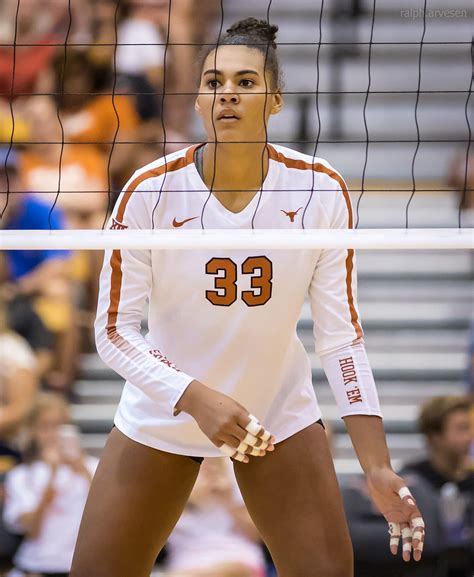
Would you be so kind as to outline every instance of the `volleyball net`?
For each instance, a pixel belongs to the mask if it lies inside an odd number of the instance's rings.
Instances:
[[[230,248],[275,248],[472,249],[474,232],[469,223],[473,202],[471,101],[472,87],[472,47],[467,6],[449,10],[435,2],[381,3],[376,0],[320,2],[273,0],[261,4],[218,0],[206,2],[100,0],[82,3],[72,0],[12,0],[2,6],[5,25],[0,32],[0,108],[3,174],[0,210],[4,224],[12,199],[19,191],[39,196],[49,207],[51,224],[56,210],[73,214],[71,230],[29,231],[1,230],[0,249],[83,248],[204,248],[214,246]],[[202,129],[193,117],[192,105],[197,93],[194,62],[202,45],[217,46],[230,23],[246,16],[263,18],[280,27],[277,43],[284,76],[285,110],[268,126],[268,140],[329,160],[348,180],[355,211],[356,231],[148,231],[102,231],[118,193],[133,170],[166,153],[206,140]],[[146,23],[142,28],[132,25],[137,9]]]

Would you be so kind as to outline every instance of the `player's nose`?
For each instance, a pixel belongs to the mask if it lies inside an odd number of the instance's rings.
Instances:
[[[220,97],[220,102],[223,103],[230,102],[235,104],[238,102],[238,98],[236,94],[221,94]]]
[[[235,90],[234,87],[229,84],[226,84],[223,88],[223,89],[220,95],[220,102],[224,103],[226,102],[237,103],[238,101],[238,95]]]

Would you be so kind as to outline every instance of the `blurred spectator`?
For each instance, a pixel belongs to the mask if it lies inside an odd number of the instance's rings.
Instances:
[[[0,147],[1,143],[20,142],[28,142],[30,133],[28,124],[22,113],[22,105],[18,106],[20,99],[13,101],[2,100],[0,95]],[[12,121],[12,113],[13,111],[14,125]],[[12,106],[12,110],[10,109],[10,105]]]
[[[149,146],[136,149],[145,163],[162,154],[162,150],[156,152],[150,145],[164,139],[162,121],[166,124],[166,154],[185,147],[191,136],[193,105],[196,91],[195,60],[201,44],[209,41],[209,33],[217,19],[220,9],[220,0],[208,0],[204,3],[193,0],[175,0],[170,4],[169,0],[123,0],[117,13],[119,24],[117,34],[119,44],[113,66],[114,44],[116,39],[115,22],[115,4],[101,0],[97,8],[94,41],[98,43],[107,43],[113,46],[93,46],[89,53],[93,60],[102,65],[107,61],[109,69],[117,72],[117,91],[123,93],[137,93],[137,110],[142,120],[140,132],[134,137],[136,142],[142,141]],[[122,160],[127,160],[126,150],[123,146]],[[163,85],[165,63],[166,67],[166,86]],[[163,91],[170,95],[163,100],[161,95]]]
[[[118,30],[118,44],[115,59],[115,69],[121,81],[122,87],[126,85],[130,93],[139,93],[137,99],[137,109],[142,119],[147,120],[160,115],[160,106],[161,98],[159,94],[162,90],[165,47],[164,42],[158,27],[160,19],[160,3],[155,0],[129,0],[125,3],[126,9],[126,15],[120,24]]]
[[[17,334],[6,328],[6,312],[0,302],[0,471],[4,472],[13,464],[19,461],[20,455],[15,445],[16,441],[15,437],[32,407],[37,388],[37,381],[36,362],[32,350],[24,340]]]
[[[165,92],[174,94],[166,98],[164,108],[166,120],[166,126],[182,134],[184,140],[190,140],[192,133],[192,129],[195,96],[198,90],[198,80],[196,76],[196,63],[197,57],[204,43],[216,44],[218,39],[218,29],[213,35],[213,30],[220,21],[221,13],[221,0],[207,0],[203,2],[196,0],[173,0],[170,7],[170,0],[163,0],[158,3],[164,5],[161,14],[161,27],[164,38],[169,38],[169,44],[166,56],[166,81]],[[184,142],[181,147],[187,146]]]
[[[68,268],[69,251],[59,250],[55,251],[43,250],[31,251],[20,250],[4,252],[6,281],[3,291],[11,297],[24,297],[33,300],[35,309],[48,329],[55,336],[55,368],[49,372],[46,378],[49,385],[64,391],[69,391],[75,375],[78,349],[78,335],[75,321],[72,294],[72,284]],[[21,188],[17,169],[18,159],[16,151],[12,149],[7,161],[10,189],[8,204],[1,222],[2,228],[20,230],[45,230],[63,228],[64,219],[62,211],[58,208],[53,211],[39,199],[30,193],[18,192]],[[7,149],[0,149],[0,207],[6,205],[6,178],[4,167],[7,153]]]
[[[64,41],[68,23],[68,17],[67,4],[58,2],[51,3],[44,0],[24,0],[20,2],[0,2],[0,42],[9,46],[0,46],[0,92],[8,94],[12,93],[14,97],[20,94],[35,92],[51,92],[52,86],[52,79],[50,65],[58,48],[54,45]],[[13,44],[16,35],[16,43],[21,45],[14,50]],[[12,88],[13,70],[15,64],[14,86]]]
[[[474,474],[469,454],[472,435],[470,420],[471,403],[467,397],[447,397],[434,397],[422,407],[419,418],[419,428],[426,438],[428,454],[427,458],[407,464],[403,469],[402,474],[413,479],[414,484],[419,480],[436,493],[438,499],[440,520],[443,538],[443,548],[441,563],[447,577],[472,577],[472,569],[474,565]]]
[[[34,192],[40,198],[51,205],[57,198],[57,207],[62,208],[66,214],[68,228],[96,228],[101,221],[107,202],[105,191],[108,189],[106,160],[93,145],[64,143],[60,124],[57,117],[57,107],[49,96],[36,96],[27,102],[24,112],[29,121],[31,143],[21,156],[19,168],[21,178],[26,190]]]
[[[14,558],[16,570],[11,574],[19,577],[26,574],[66,576],[70,569],[74,547],[83,510],[91,481],[97,465],[97,459],[84,454],[80,446],[80,438],[75,427],[71,426],[68,407],[63,398],[51,393],[43,393],[39,397],[29,423],[30,434],[29,443],[24,454],[24,463],[11,470],[6,477],[4,520],[10,530],[23,534],[24,538]]]
[[[406,564],[398,557],[391,556],[388,546],[388,535],[384,530],[385,523],[371,506],[364,480],[356,480],[343,487],[344,502],[354,548],[355,564],[355,577],[412,577],[472,577],[473,558],[473,514],[474,474],[469,466],[469,445],[472,438],[469,421],[469,400],[464,397],[438,397],[430,400],[422,407],[419,419],[419,430],[426,436],[428,453],[426,458],[405,465],[401,471],[416,499],[426,523],[426,539],[422,562]]]
[[[68,58],[65,70],[64,85],[65,96],[60,98],[65,141],[81,143],[82,148],[94,145],[96,152],[101,155],[108,169],[107,182],[102,190],[102,204],[99,219],[84,225],[97,227],[101,226],[108,200],[106,192],[110,187],[114,190],[121,189],[136,167],[160,156],[161,148],[155,143],[160,137],[161,131],[156,126],[151,130],[137,112],[138,103],[133,95],[134,89],[117,83],[114,96],[112,99],[113,77],[110,66],[106,69],[98,68],[91,59],[89,54],[75,53]],[[145,149],[144,144],[148,146],[149,150]]]
[[[109,152],[110,145],[118,129],[116,140],[120,141],[129,139],[130,133],[136,129],[140,122],[133,96],[121,95],[117,89],[112,103],[112,89],[113,77],[110,70],[106,71],[95,68],[87,54],[76,52],[68,57],[64,80],[64,88],[65,96],[60,98],[61,106],[61,111],[66,140],[93,144],[100,150]]]
[[[12,331],[7,329],[6,312],[3,302],[0,298],[0,572],[5,564],[9,563],[19,541],[12,535],[6,532],[1,519],[4,497],[3,485],[5,474],[20,462],[19,433],[33,405],[37,389],[36,365],[33,353],[26,342],[18,335]]]
[[[195,487],[185,510],[169,539],[167,547],[166,577],[263,577],[265,573],[265,563],[260,544],[260,537],[251,520],[243,503],[237,486],[225,459],[213,458],[204,461]]]
[[[108,204],[108,190],[107,157],[92,143],[70,144],[66,133],[64,140],[57,116],[57,107],[49,96],[36,96],[27,103],[24,110],[31,127],[31,143],[21,156],[20,167],[20,174],[26,190],[32,191],[36,196],[51,207],[56,203],[53,212],[60,208],[65,212],[65,228],[88,229],[101,229]],[[71,270],[77,285],[83,287],[88,285],[92,293],[91,299],[95,302],[97,292],[95,279],[99,270],[100,253],[80,251],[74,254],[74,261]]]
[[[123,1],[119,3],[112,0],[95,0],[89,24],[89,31],[92,38],[92,42],[88,49],[88,54],[94,66],[103,69],[110,69],[113,62],[114,54],[116,49],[115,46],[117,39],[117,30],[116,25],[121,19],[124,5]]]
[[[35,310],[33,300],[27,295],[9,295],[8,285],[4,290],[0,292],[0,307],[3,300],[7,303],[7,326],[23,338],[27,342],[34,352],[36,358],[38,378],[42,379],[52,367],[54,345],[52,332],[47,329],[41,318]]]

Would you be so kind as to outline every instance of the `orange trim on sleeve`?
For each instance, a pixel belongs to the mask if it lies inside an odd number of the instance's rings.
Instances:
[[[301,170],[312,170],[324,173],[337,182],[341,188],[346,204],[348,212],[348,228],[353,229],[353,219],[352,208],[350,198],[346,184],[343,178],[335,171],[320,163],[311,164],[300,159],[293,159],[285,156],[270,145],[268,145],[269,158],[273,160],[284,164],[286,167]],[[358,338],[363,338],[363,332],[358,317],[357,311],[354,305],[354,301],[352,289],[352,281],[354,250],[348,249],[345,263],[346,267],[346,286],[347,298],[351,317],[351,321]]]
[[[116,326],[120,302],[123,276],[122,273],[122,261],[121,250],[113,250],[110,260],[111,274],[111,284],[109,296],[109,307],[107,313],[107,320],[106,331],[108,339],[119,348],[130,353],[135,348],[123,338],[117,331]],[[119,222],[123,222],[124,217],[127,205],[136,189],[141,183],[149,178],[158,177],[166,173],[177,171],[189,165],[193,160],[195,148],[200,145],[195,145],[188,149],[185,156],[180,157],[170,162],[153,169],[144,172],[131,181],[124,192],[115,217]]]

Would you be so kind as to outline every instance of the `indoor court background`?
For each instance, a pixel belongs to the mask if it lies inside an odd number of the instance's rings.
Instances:
[[[451,228],[473,226],[472,117],[472,5],[465,0],[454,3],[441,0],[272,0],[225,0],[221,3],[209,0],[208,43],[216,43],[220,29],[241,18],[251,16],[266,18],[279,25],[278,48],[284,77],[285,109],[271,120],[269,140],[327,159],[348,181],[359,228]],[[473,387],[469,370],[473,303],[472,256],[467,250],[358,251],[359,303],[367,349],[377,383],[394,466],[423,453],[424,446],[415,421],[420,404],[433,396],[463,394]],[[72,415],[80,430],[83,448],[99,456],[111,426],[123,383],[86,343],[81,350],[78,373],[73,386]],[[309,306],[304,306],[298,331],[311,359],[314,383],[324,418],[332,427],[336,469],[341,481],[361,471],[314,350]],[[180,88],[193,91],[191,78],[182,79],[172,65],[190,58],[184,54],[195,47],[180,46],[181,54],[170,47],[165,74],[163,109],[167,146],[175,149],[204,138],[198,117],[182,112],[190,124],[179,127],[170,109],[191,106],[192,96],[175,94]],[[19,151],[28,146],[28,137],[20,134],[21,122],[12,127],[10,116],[16,116],[21,98],[32,100],[41,96],[14,94],[4,82],[0,100],[0,132],[4,147]],[[140,145],[120,143],[121,135],[113,130],[101,148],[109,170],[121,148]],[[0,55],[11,52],[16,30],[1,27]],[[58,42],[57,54],[84,50],[73,36],[67,46]],[[86,314],[81,330],[89,340],[91,316]],[[108,175],[110,198],[121,181]],[[107,92],[113,102],[116,89],[113,77]],[[174,86],[167,94],[166,74]],[[114,49],[109,70],[114,70]],[[193,10],[199,10],[201,2],[195,1]],[[161,31],[166,42],[167,29]]]

